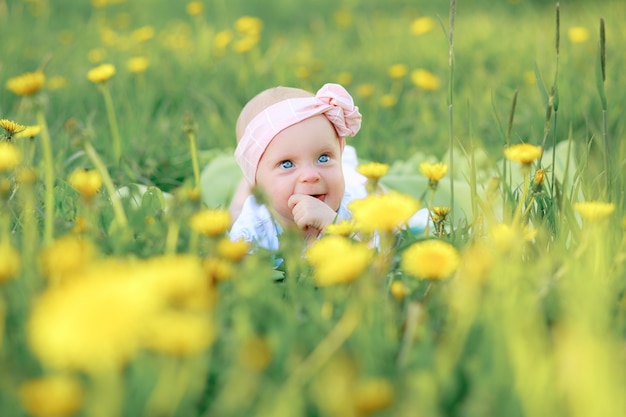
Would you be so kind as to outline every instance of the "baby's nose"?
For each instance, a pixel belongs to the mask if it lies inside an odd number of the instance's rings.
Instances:
[[[315,166],[311,165],[306,165],[308,166],[303,167],[300,174],[300,181],[305,182],[315,182],[319,181],[321,177],[320,176],[319,170]]]

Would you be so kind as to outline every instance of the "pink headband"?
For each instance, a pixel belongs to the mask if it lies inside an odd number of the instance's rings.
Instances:
[[[235,151],[235,157],[247,181],[251,184],[256,184],[256,173],[259,162],[268,145],[277,134],[286,128],[315,115],[324,114],[333,125],[339,137],[354,136],[360,128],[362,117],[348,92],[340,84],[324,84],[314,97],[295,98],[289,99],[273,104],[255,116],[248,125]]]

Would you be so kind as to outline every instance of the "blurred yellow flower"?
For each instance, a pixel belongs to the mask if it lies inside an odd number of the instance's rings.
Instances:
[[[242,16],[236,20],[234,26],[236,31],[242,34],[247,35],[253,35],[258,37],[262,29],[263,25],[262,20],[256,17],[250,16]]]
[[[247,369],[256,372],[262,371],[270,364],[273,354],[271,347],[266,339],[258,336],[247,337],[242,343],[237,354],[238,363]]]
[[[536,83],[536,76],[534,72],[532,71],[525,71],[523,75],[524,82],[528,85],[535,85]]]
[[[422,162],[419,166],[419,170],[421,174],[425,177],[432,183],[436,183],[442,179],[446,174],[448,170],[448,166],[442,162],[434,163],[426,162]]]
[[[33,72],[28,72],[18,76],[7,79],[6,88],[17,95],[26,96],[34,94],[40,90],[45,85],[46,77],[42,71],[38,70]]]
[[[488,233],[488,238],[491,243],[499,252],[504,253],[512,251],[516,247],[520,248],[524,243],[532,240],[537,235],[537,230],[527,225],[521,227],[517,225],[510,225],[503,223],[499,223],[491,226]]]
[[[234,42],[232,46],[234,51],[240,54],[245,54],[251,51],[258,44],[259,40],[258,36],[254,35],[249,35]]]
[[[14,169],[21,162],[22,158],[22,154],[18,146],[11,142],[5,141],[0,142],[0,173],[10,171]]]
[[[309,68],[305,66],[298,66],[295,70],[295,74],[297,78],[302,79],[306,79],[310,77],[311,76],[311,72]]]
[[[353,201],[349,204],[349,208],[352,212],[355,223],[358,230],[370,233],[377,231],[382,232],[391,232],[398,228],[404,226],[420,207],[420,202],[414,198],[410,196],[396,192],[381,194],[373,194],[368,196],[363,199]]]
[[[16,184],[33,184],[37,179],[37,172],[35,168],[27,166],[18,166],[15,170],[15,180]]]
[[[190,219],[189,222],[191,229],[202,235],[209,236],[218,236],[224,234],[230,226],[231,218],[228,210],[222,209],[203,209],[193,214]]]
[[[41,126],[37,125],[32,125],[34,126],[26,126],[25,129],[17,133],[15,136],[16,139],[25,138],[33,138],[37,136],[41,131]]]
[[[568,36],[569,40],[573,43],[582,43],[588,40],[589,36],[589,31],[584,27],[575,26],[568,29]]]
[[[506,159],[526,165],[530,164],[537,159],[541,157],[542,153],[542,147],[526,143],[507,146],[504,150],[504,154]]]
[[[399,79],[405,77],[408,72],[408,67],[404,64],[394,64],[388,68],[388,74],[390,78],[395,79]]]
[[[224,258],[235,262],[239,261],[245,257],[249,253],[250,249],[250,244],[242,239],[233,241],[226,237],[222,239],[218,242],[217,251],[218,255]]]
[[[354,388],[352,401],[354,402],[355,411],[357,416],[367,416],[389,407],[394,403],[394,389],[390,381],[384,378],[370,378],[358,382]]]
[[[230,43],[233,39],[233,35],[232,31],[228,30],[223,30],[216,33],[214,38],[213,41],[214,46],[219,50],[222,50],[226,48]]]
[[[315,282],[318,286],[326,286],[349,283],[358,278],[368,266],[373,255],[373,251],[364,244],[359,242],[354,242],[344,237],[335,235],[328,235],[320,239],[307,249],[306,254],[306,259],[313,267],[313,274]]]
[[[493,255],[486,245],[473,243],[467,246],[462,253],[459,268],[457,269],[456,276],[464,280],[474,283],[479,283],[485,280],[493,264]]]
[[[101,83],[105,82],[114,76],[116,72],[115,66],[111,64],[103,64],[94,68],[93,68],[87,72],[87,77],[91,82],[96,83]]]
[[[366,164],[362,164],[357,167],[357,171],[364,176],[370,180],[378,180],[385,175],[386,175],[390,168],[389,164],[382,163],[376,162],[371,162]]]
[[[345,72],[340,72],[337,77],[337,83],[338,83],[344,86],[349,85],[352,81],[352,74],[349,72],[343,71]]]
[[[385,94],[380,98],[379,102],[382,108],[389,108],[395,106],[397,103],[397,98],[395,95],[391,94]]]
[[[27,326],[27,332],[30,349],[46,368],[92,372],[116,369],[122,366],[136,354],[141,345],[140,334],[151,314],[155,312],[162,302],[151,289],[151,282],[134,266],[109,260],[95,264],[87,271],[82,272],[80,278],[68,280],[62,285],[50,287],[34,301]]]
[[[235,269],[231,261],[224,259],[210,256],[206,258],[203,262],[203,268],[211,283],[219,282],[228,280],[232,278],[235,272]]]
[[[103,48],[93,48],[88,51],[87,55],[87,59],[90,63],[95,64],[99,63],[105,60],[105,59],[107,55],[107,51]]]
[[[534,176],[533,179],[533,187],[538,187],[542,185],[545,179],[545,170],[540,168],[536,171]]]
[[[614,212],[615,208],[615,204],[606,202],[598,201],[589,201],[585,202],[579,202],[574,204],[574,210],[579,213],[581,217],[585,220],[590,221],[597,221],[602,220],[607,218]]]
[[[43,249],[39,255],[41,268],[45,277],[55,282],[59,282],[74,275],[90,266],[96,258],[98,253],[96,247],[92,241],[86,238],[78,236],[65,236],[57,239],[49,246]]]
[[[149,349],[161,353],[180,357],[196,354],[205,350],[214,342],[216,329],[211,319],[204,314],[180,311],[169,309],[151,316],[144,325],[142,332],[143,345]]]
[[[426,70],[422,69],[417,69],[411,72],[411,79],[414,85],[424,90],[433,91],[439,89],[440,85],[440,82],[438,77],[432,73]]]
[[[371,84],[365,83],[367,84],[361,84],[356,87],[356,95],[362,98],[366,98],[371,97],[374,91],[374,86]]]
[[[82,197],[87,201],[90,201],[99,191],[102,187],[103,183],[100,173],[96,170],[90,170],[82,168],[77,168],[68,176],[68,182],[72,188],[79,192]]]
[[[406,287],[402,281],[396,280],[391,283],[390,288],[390,292],[395,299],[399,301],[403,300],[409,292],[408,288]]]
[[[1,127],[6,131],[9,136],[13,136],[13,135],[22,131],[26,129],[26,126],[20,124],[11,120],[5,119],[0,119],[0,127]]]
[[[451,210],[451,208],[447,206],[436,206],[432,208],[432,210],[431,217],[433,221],[437,223],[440,222],[444,222]]]
[[[412,35],[421,35],[430,31],[434,26],[434,21],[431,17],[426,16],[415,19],[412,23],[410,27],[410,31]]]
[[[19,253],[9,242],[5,241],[0,243],[0,284],[1,284],[16,276],[20,269],[21,263]]]
[[[52,76],[47,83],[47,88],[52,91],[59,90],[67,86],[68,82],[66,78],[62,76]]]
[[[324,231],[326,235],[335,235],[347,237],[351,235],[355,231],[355,226],[354,222],[346,220],[342,220],[341,222],[327,225]]]
[[[37,379],[29,380],[21,384],[19,388],[19,395],[20,401],[25,410],[33,417],[62,417],[72,415],[82,407],[84,399],[84,391],[82,386],[78,379],[67,375],[53,375]]]
[[[402,253],[401,263],[404,270],[411,275],[417,278],[437,280],[444,278],[449,276],[456,271],[460,262],[460,256],[458,250],[451,244],[443,240],[431,239],[414,243]]]
[[[127,62],[127,67],[131,72],[136,73],[141,73],[145,71],[148,67],[149,66],[149,62],[147,58],[142,56],[138,56],[136,57],[130,58]]]
[[[145,42],[155,37],[155,27],[147,25],[136,29],[131,32],[131,36],[134,41],[138,43]]]
[[[186,11],[188,15],[193,16],[197,16],[201,14],[204,10],[204,6],[202,2],[198,1],[193,1],[186,4]]]
[[[351,10],[346,8],[341,8],[336,10],[333,16],[334,21],[338,27],[344,28],[351,27],[353,20],[353,14]]]

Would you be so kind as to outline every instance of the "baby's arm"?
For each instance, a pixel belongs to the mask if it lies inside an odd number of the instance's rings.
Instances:
[[[295,194],[290,197],[288,203],[293,215],[294,221],[300,230],[309,231],[314,231],[316,235],[323,232],[327,225],[341,221],[337,213],[328,205],[316,198],[308,195],[300,194]]]

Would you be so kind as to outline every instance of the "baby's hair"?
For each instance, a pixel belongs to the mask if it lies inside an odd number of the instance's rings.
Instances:
[[[276,86],[263,91],[251,99],[243,108],[238,118],[236,125],[236,136],[238,144],[243,135],[247,126],[254,117],[262,111],[272,105],[287,99],[296,98],[314,97],[313,93],[302,89],[282,86]]]

